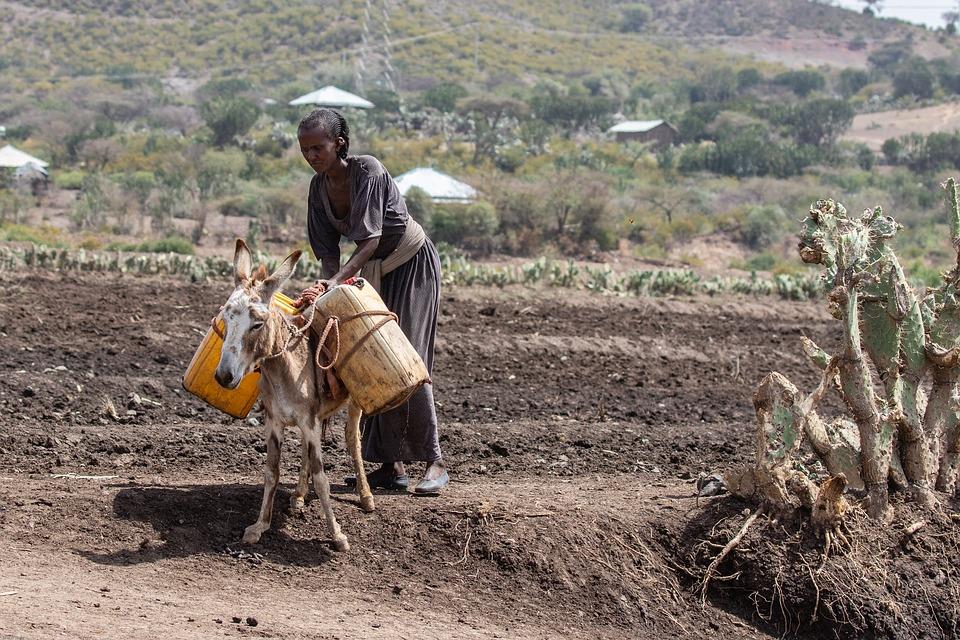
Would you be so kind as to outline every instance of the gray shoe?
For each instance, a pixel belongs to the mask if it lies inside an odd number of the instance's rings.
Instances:
[[[414,489],[414,493],[421,495],[439,495],[443,487],[444,487],[449,483],[450,479],[447,471],[445,471],[437,478],[432,480],[424,479],[419,482]]]

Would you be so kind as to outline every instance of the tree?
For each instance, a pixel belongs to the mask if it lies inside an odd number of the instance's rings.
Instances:
[[[121,186],[132,198],[137,206],[140,220],[139,229],[141,235],[145,232],[144,225],[144,218],[147,212],[147,205],[151,194],[156,185],[156,180],[153,173],[145,171],[136,171],[119,175],[118,181]]]
[[[819,71],[808,69],[790,71],[779,74],[774,79],[775,84],[787,86],[799,97],[805,97],[815,90],[822,90],[825,86],[825,77]]]
[[[715,119],[721,110],[720,105],[713,103],[699,103],[692,106],[681,115],[677,125],[680,142],[696,142],[709,138],[707,128]]]
[[[435,208],[433,223],[433,234],[437,240],[488,253],[493,249],[493,236],[499,227],[499,218],[496,210],[490,203],[481,201],[465,205],[447,205]]]
[[[212,201],[233,191],[237,177],[243,167],[244,157],[236,152],[231,154],[205,150],[200,144],[189,147],[184,155],[187,162],[186,167],[188,179],[186,188],[192,197],[194,205],[194,217],[197,223],[192,233],[194,243],[199,244],[206,232],[205,226],[210,207]]]
[[[741,93],[760,84],[763,79],[762,75],[758,69],[752,67],[748,67],[740,70],[737,74],[736,78],[737,86],[737,90]]]
[[[841,71],[838,78],[837,87],[840,93],[847,98],[857,93],[868,84],[870,80],[868,72],[859,69],[847,68]]]
[[[432,230],[432,219],[435,207],[431,196],[425,191],[418,187],[411,187],[404,196],[404,200],[407,207],[408,213],[428,231]]]
[[[506,131],[528,115],[529,109],[525,103],[514,98],[495,96],[476,96],[462,100],[458,104],[458,110],[472,120],[472,135],[474,142],[474,163],[478,162],[484,157],[494,160],[496,156],[497,145],[505,140]]]
[[[863,14],[872,17],[878,14],[882,9],[882,0],[861,0],[865,5],[863,9]]]
[[[755,250],[762,250],[769,247],[781,239],[788,228],[789,219],[781,207],[776,204],[752,206],[748,211],[742,223],[741,232],[743,239],[748,246]]]
[[[573,132],[591,125],[597,125],[606,117],[615,112],[616,106],[611,99],[601,96],[596,96],[574,93],[563,94],[563,93],[547,91],[538,93],[531,99],[530,106],[533,113],[537,118],[551,125],[563,129],[567,137]]]
[[[933,96],[934,88],[934,76],[925,60],[915,56],[908,61],[895,73],[893,81],[895,98],[912,95],[920,99],[928,99]]]
[[[790,117],[794,138],[798,145],[810,145],[820,148],[832,146],[843,132],[851,125],[855,112],[852,106],[845,101],[827,98],[808,101],[794,108]]]
[[[467,90],[462,86],[456,83],[446,82],[435,85],[423,93],[422,99],[424,106],[430,107],[444,113],[450,113],[455,111],[458,100],[465,98],[468,94]]]
[[[553,232],[556,239],[561,242],[561,247],[569,245],[571,241],[595,241],[604,249],[615,243],[609,221],[609,190],[601,174],[575,169],[565,169],[558,172],[550,183],[549,190],[544,196],[545,211],[553,220]]]
[[[102,226],[106,219],[106,212],[107,198],[105,181],[98,173],[88,173],[83,180],[79,197],[71,215],[71,220],[76,228],[80,230],[95,230]]]
[[[652,17],[653,13],[650,7],[644,4],[629,4],[623,6],[621,10],[622,16],[620,26],[621,32],[642,32]]]
[[[729,67],[709,68],[698,75],[697,82],[689,88],[689,99],[691,103],[708,102],[724,102],[735,98],[739,90],[739,78]]]
[[[889,164],[900,164],[903,160],[902,156],[903,150],[903,145],[898,139],[894,138],[886,139],[881,148],[883,154]]]
[[[908,41],[899,41],[901,42],[888,43],[883,45],[871,53],[868,57],[869,64],[881,73],[888,74],[892,73],[902,61],[906,59],[910,56],[912,49],[912,44]]]
[[[957,24],[960,19],[960,12],[956,11],[949,11],[942,14],[942,17],[945,23],[945,31],[949,34],[954,36],[957,32]]]
[[[247,132],[257,119],[260,113],[259,107],[249,99],[237,97],[239,98],[215,98],[203,104],[200,109],[201,116],[213,133],[213,142],[218,148],[222,148]]]

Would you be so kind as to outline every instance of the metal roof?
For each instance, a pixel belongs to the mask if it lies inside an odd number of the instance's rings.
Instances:
[[[477,191],[468,184],[461,182],[446,174],[427,167],[418,167],[394,178],[401,192],[404,196],[410,188],[415,187],[420,188],[434,199],[453,202],[470,202],[477,198]]]
[[[0,149],[0,167],[17,168],[29,164],[33,164],[41,168],[47,167],[48,163],[24,152],[8,144]]]
[[[634,132],[647,132],[663,124],[666,121],[660,120],[628,121],[622,122],[608,129],[607,133]]]

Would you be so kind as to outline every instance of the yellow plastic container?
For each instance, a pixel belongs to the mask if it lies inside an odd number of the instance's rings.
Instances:
[[[338,286],[318,298],[312,326],[316,332],[322,333],[329,319],[334,316],[338,317],[340,342],[334,369],[348,391],[353,402],[367,415],[377,414],[399,406],[424,384],[431,381],[425,365],[372,285],[359,278],[355,284]]]
[[[211,326],[192,359],[182,380],[183,388],[211,406],[237,418],[246,417],[259,396],[259,372],[252,372],[246,375],[235,389],[225,389],[215,380],[214,374],[219,363],[223,340]],[[300,311],[293,306],[293,299],[279,292],[274,294],[273,303],[283,312],[293,316]],[[218,316],[217,321],[218,330],[222,333],[224,329],[224,322]]]

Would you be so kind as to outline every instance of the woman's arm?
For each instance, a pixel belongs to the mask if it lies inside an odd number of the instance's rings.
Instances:
[[[325,279],[317,281],[314,285],[304,290],[293,305],[299,308],[306,304],[313,304],[315,299],[329,289],[357,275],[378,247],[380,238],[375,237],[359,241],[356,249],[348,261],[343,267],[338,269],[339,265],[339,259],[331,257],[321,258],[322,269]]]
[[[357,242],[357,246],[350,258],[332,277],[328,278],[331,286],[335,286],[357,275],[368,261],[373,255],[379,245],[380,236],[362,240]],[[324,261],[324,273],[326,276],[327,270],[327,265]]]
[[[337,257],[325,257],[321,258],[322,272],[324,280],[331,280],[340,269],[340,259],[338,255]]]

